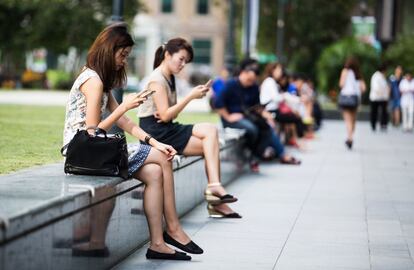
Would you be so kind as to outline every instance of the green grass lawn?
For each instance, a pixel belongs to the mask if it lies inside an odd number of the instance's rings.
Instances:
[[[65,108],[60,106],[54,107],[46,106],[0,105],[0,174],[4,174],[24,168],[54,162],[62,161],[63,159],[60,153],[60,149],[62,145],[63,128],[65,113]],[[207,122],[218,123],[219,119],[216,114],[208,113],[182,113],[177,120],[182,123],[190,123]],[[136,119],[134,110],[126,114],[132,119]],[[134,141],[135,139],[127,135],[128,141]]]

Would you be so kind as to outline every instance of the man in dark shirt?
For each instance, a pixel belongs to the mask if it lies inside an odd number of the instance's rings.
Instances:
[[[279,157],[282,163],[295,164],[301,163],[299,161],[285,154],[284,147],[281,143],[279,138],[274,131],[275,123],[271,114],[263,109],[261,112],[262,117],[267,120],[268,126],[264,129],[257,126],[250,120],[246,118],[243,111],[254,106],[260,105],[259,90],[257,83],[257,78],[259,74],[259,67],[257,61],[253,59],[244,59],[240,65],[240,72],[238,76],[227,81],[223,90],[216,98],[215,103],[215,107],[221,118],[224,127],[243,129],[246,131],[247,146],[257,158],[263,158],[264,151],[265,147],[260,146],[270,146],[274,151],[276,156]],[[251,161],[251,169],[258,172],[258,166],[257,162],[252,156]]]

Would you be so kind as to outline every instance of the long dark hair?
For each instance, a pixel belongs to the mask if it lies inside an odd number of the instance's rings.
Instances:
[[[363,79],[362,78],[362,77],[359,66],[359,62],[358,61],[355,57],[351,56],[352,57],[348,57],[345,63],[344,68],[349,69],[351,69],[354,73],[357,80]]]
[[[125,66],[118,70],[116,70],[115,55],[118,49],[130,47],[134,46],[134,41],[128,31],[126,23],[117,23],[106,27],[97,37],[88,52],[86,66],[87,67],[95,71],[99,76],[103,83],[103,91],[108,92],[114,88],[119,87],[125,84],[127,78],[125,68]]]
[[[155,55],[153,67],[155,69],[161,64],[164,59],[165,55],[165,52],[167,52],[171,55],[178,52],[183,49],[187,51],[189,55],[188,63],[192,61],[194,55],[192,46],[184,39],[182,38],[173,38],[175,39],[171,39],[166,43],[158,47],[155,53]]]
[[[273,78],[273,73],[276,68],[280,67],[282,70],[282,74],[283,72],[283,68],[282,64],[281,64],[277,62],[270,62],[272,63],[268,63],[265,67],[261,81],[263,82],[266,78],[270,77]]]

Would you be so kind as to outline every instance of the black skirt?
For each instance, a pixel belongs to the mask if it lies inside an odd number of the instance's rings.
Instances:
[[[143,117],[139,119],[139,126],[145,131],[157,140],[161,142],[172,146],[179,154],[183,154],[184,149],[192,135],[193,125],[183,125],[176,122],[169,122],[165,123],[163,122],[157,123],[158,119],[153,116],[149,116],[147,117]]]

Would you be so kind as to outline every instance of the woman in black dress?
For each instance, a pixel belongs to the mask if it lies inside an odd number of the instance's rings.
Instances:
[[[170,39],[166,44],[159,47],[155,54],[154,69],[149,77],[146,89],[155,90],[155,94],[152,96],[139,108],[138,113],[140,127],[156,139],[172,146],[176,149],[178,153],[188,156],[199,155],[203,155],[205,159],[205,167],[208,180],[208,185],[205,192],[205,197],[208,203],[208,210],[211,217],[241,218],[241,217],[226,204],[238,201],[235,197],[226,193],[220,182],[219,144],[217,127],[209,123],[199,123],[192,125],[183,125],[173,121],[191,100],[204,97],[210,89],[210,85],[199,85],[193,88],[188,95],[181,100],[177,102],[177,96],[175,86],[175,79],[174,75],[179,73],[187,63],[191,62],[193,55],[193,50],[190,44],[185,40],[181,38]]]

